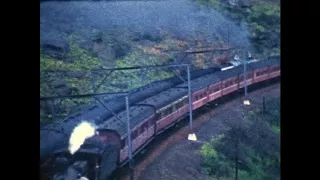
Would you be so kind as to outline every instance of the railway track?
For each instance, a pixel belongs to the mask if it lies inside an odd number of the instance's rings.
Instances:
[[[140,180],[142,172],[146,169],[147,166],[151,164],[155,159],[169,147],[178,142],[182,140],[187,140],[188,135],[189,131],[188,126],[188,116],[183,119],[173,126],[169,128],[163,133],[158,136],[154,139],[138,154],[134,157],[135,163],[135,180]],[[215,108],[222,105],[228,109],[228,106],[232,107],[231,101],[243,98],[243,89],[233,93],[222,99],[216,100],[195,111],[193,116],[194,120],[193,122],[193,126],[195,130],[202,126],[206,122],[216,113]],[[268,89],[278,85],[279,83],[279,79],[276,79],[260,83],[249,87],[248,92],[252,92],[254,94],[261,92],[268,91]],[[129,180],[129,168],[127,164],[117,171],[113,178],[119,180]],[[254,103],[250,108],[254,108],[258,104]],[[204,143],[200,141],[197,141],[193,143]],[[249,94],[249,98],[252,96]]]
[[[127,144],[126,142],[132,142],[132,151],[138,155],[134,154],[136,162],[137,170],[141,170],[140,164],[149,163],[143,159],[149,159],[148,154],[152,153],[154,148],[157,151],[166,149],[171,143],[158,146],[170,138],[173,133],[175,137],[179,128],[185,128],[188,133],[186,128],[188,113],[188,102],[186,86],[186,82],[178,85],[177,78],[173,78],[158,82],[139,89],[126,98],[126,102],[130,97],[130,103],[135,103],[140,102],[130,108],[130,126],[126,126],[126,116],[128,111],[124,111],[125,103],[119,99],[106,102],[117,113],[117,117],[110,111],[106,111],[103,103],[94,105],[85,110],[70,116],[63,121],[63,124],[52,124],[56,129],[60,128],[63,132],[71,134],[76,122],[80,122],[83,118],[90,119],[88,123],[97,124],[99,128],[94,136],[86,140],[77,153],[71,156],[66,148],[68,147],[62,143],[67,142],[67,137],[61,134],[47,130],[40,130],[40,156],[44,161],[48,155],[51,162],[47,167],[48,171],[43,171],[48,177],[60,175],[64,177],[71,175],[68,169],[76,169],[80,175],[88,176],[91,179],[97,178],[102,179],[119,179],[122,177],[128,177],[128,165],[123,167],[122,164],[127,163],[129,157],[127,148],[131,146],[131,143]],[[199,117],[207,113],[218,104],[220,105],[244,94],[244,81],[243,68],[239,66],[226,70],[211,69],[197,72],[194,76],[198,76],[192,80],[192,86],[188,90],[193,92],[191,98],[193,106],[193,115],[195,127],[200,122]],[[249,91],[263,87],[280,79],[280,72],[279,57],[274,57],[268,60],[250,63],[248,78]],[[60,168],[60,158],[64,158],[67,166],[59,170],[55,166],[56,163]],[[126,135],[126,127],[131,127],[132,131],[130,136],[132,140]],[[84,165],[79,168],[79,164],[84,160]],[[203,117],[202,121],[208,120],[209,114],[208,117]],[[140,177],[139,171],[135,173]],[[187,137],[183,135],[179,138]],[[174,138],[172,141],[177,142]],[[153,157],[157,157],[156,153]]]

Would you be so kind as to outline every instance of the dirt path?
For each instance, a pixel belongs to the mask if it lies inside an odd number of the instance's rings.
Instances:
[[[242,98],[238,98],[228,103],[224,104],[197,118],[193,125],[198,141],[196,142],[187,141],[188,131],[188,125],[182,128],[174,134],[164,141],[156,145],[151,153],[146,157],[136,167],[136,180],[184,180],[207,179],[207,178],[202,172],[201,164],[202,160],[199,154],[202,143],[208,141],[213,137],[220,134],[224,131],[228,129],[224,122],[242,117],[242,112],[244,108],[242,104]],[[262,96],[269,98],[280,98],[280,83],[258,90],[249,94],[253,106],[262,106]],[[129,179],[128,177],[123,179]]]

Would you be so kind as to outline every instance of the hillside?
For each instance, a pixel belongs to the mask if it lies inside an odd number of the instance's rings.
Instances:
[[[167,69],[148,71],[116,71],[111,73],[106,71],[95,72],[90,70],[95,69],[141,65],[152,65],[172,63],[190,62],[194,65],[192,69],[206,68],[220,63],[221,57],[234,55],[237,51],[206,53],[185,56],[182,52],[191,49],[231,47],[236,47],[252,52],[253,56],[260,57],[279,53],[279,6],[279,2],[251,2],[247,5],[231,5],[227,1],[211,0],[167,0],[165,1],[96,1],[92,2],[82,1],[70,1],[44,2],[40,3],[40,96],[70,95],[103,92],[125,91],[139,87],[154,81],[173,76],[173,72]],[[89,99],[55,101],[56,113],[59,119],[71,112],[77,110],[80,105],[87,104],[94,100]],[[53,105],[47,102],[40,102],[40,121],[53,121],[51,112]]]

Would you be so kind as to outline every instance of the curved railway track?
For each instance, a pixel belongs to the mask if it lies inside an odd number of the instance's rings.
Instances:
[[[188,118],[185,118],[177,124],[171,128],[167,129],[166,133],[163,133],[156,138],[147,146],[141,151],[142,153],[136,155],[135,160],[135,180],[145,180],[145,178],[141,178],[143,173],[149,165],[170,147],[178,142],[181,142],[181,140],[187,140],[188,135],[189,131],[188,126]],[[206,106],[199,109],[195,112],[194,117],[193,125],[195,132],[202,126],[206,124],[212,117],[216,115],[216,108],[220,108],[227,109],[233,106],[232,102],[243,99],[243,92],[237,92],[222,100],[215,101],[210,103]],[[274,80],[269,82],[263,83],[261,87],[257,86],[251,86],[248,91],[253,93],[248,95],[249,98],[253,99],[253,102],[250,108],[261,105],[256,103],[258,102],[251,97],[256,96],[261,96],[261,94],[268,94],[265,92],[269,92],[273,89],[279,88],[280,85],[279,80]],[[115,179],[124,180],[129,180],[129,169],[127,165],[119,169],[118,173],[118,177],[114,177]],[[204,143],[198,140],[192,143],[197,143],[201,144]],[[220,103],[217,106],[216,103]]]

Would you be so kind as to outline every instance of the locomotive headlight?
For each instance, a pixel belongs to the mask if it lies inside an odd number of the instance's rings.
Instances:
[[[69,150],[71,154],[73,154],[77,151],[87,138],[89,138],[95,135],[95,127],[91,124],[87,122],[82,122],[76,127],[74,129],[69,140]]]

